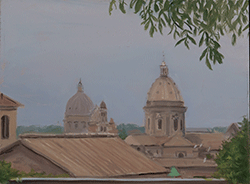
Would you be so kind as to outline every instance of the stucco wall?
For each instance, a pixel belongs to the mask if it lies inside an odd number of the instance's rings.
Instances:
[[[0,149],[16,141],[16,125],[17,117],[16,119],[17,114],[17,110],[0,110]],[[9,138],[7,139],[2,139],[1,121],[2,116],[4,116],[4,115],[8,116],[9,120]]]

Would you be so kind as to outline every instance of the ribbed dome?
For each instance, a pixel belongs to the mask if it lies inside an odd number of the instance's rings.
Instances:
[[[176,85],[173,80],[169,77],[167,76],[168,72],[168,70],[164,62],[161,66],[161,76],[154,81],[156,82],[154,82],[149,90],[147,100],[150,101],[183,101],[183,99]]]
[[[67,103],[66,107],[65,116],[72,115],[78,115],[82,116],[89,115],[92,110],[94,109],[94,105],[90,98],[83,92],[82,87],[81,80],[78,85],[78,89],[77,93],[70,98]]]

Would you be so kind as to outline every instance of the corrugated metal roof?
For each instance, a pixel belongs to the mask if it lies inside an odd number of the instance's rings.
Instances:
[[[76,138],[72,137],[47,137],[27,138],[23,137],[21,140],[22,144],[37,153],[47,158],[57,165],[67,169],[71,173],[76,177],[107,177],[129,175],[134,175],[150,173],[161,173],[166,172],[166,169],[149,159],[141,153],[137,151],[128,145],[118,137],[113,136],[107,137],[90,137],[92,136],[81,138]]]

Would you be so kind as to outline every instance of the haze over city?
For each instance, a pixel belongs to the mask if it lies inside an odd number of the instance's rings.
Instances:
[[[157,33],[152,39],[140,24],[140,18],[131,11],[125,15],[118,11],[114,11],[110,17],[108,13],[109,0],[42,0],[2,0],[1,14],[1,30],[0,91],[25,105],[25,108],[18,109],[17,125],[48,125],[62,123],[67,100],[76,93],[78,80],[81,78],[84,88],[84,92],[91,98],[94,103],[99,105],[102,100],[106,102],[108,110],[108,116],[113,118],[116,123],[134,123],[142,126],[144,117],[143,107],[146,103],[147,93],[151,85],[160,74],[159,66],[164,58],[169,70],[169,75],[176,83],[187,107],[186,122],[186,127],[203,127],[226,126],[234,122],[241,121],[243,116],[248,113],[248,37],[246,36],[238,40],[236,46],[232,46],[230,36],[221,39],[221,52],[225,55],[224,63],[220,65],[216,64],[211,72],[202,61],[198,61],[203,48],[198,49],[195,45],[189,51],[182,45],[174,47],[176,42],[166,30],[163,36]]]

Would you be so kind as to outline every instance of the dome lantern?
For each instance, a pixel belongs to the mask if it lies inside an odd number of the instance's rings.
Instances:
[[[83,86],[81,81],[81,77],[80,80],[78,84],[78,92],[83,92]]]
[[[160,76],[163,77],[167,77],[168,73],[168,68],[165,62],[163,61],[161,65],[160,66]]]

